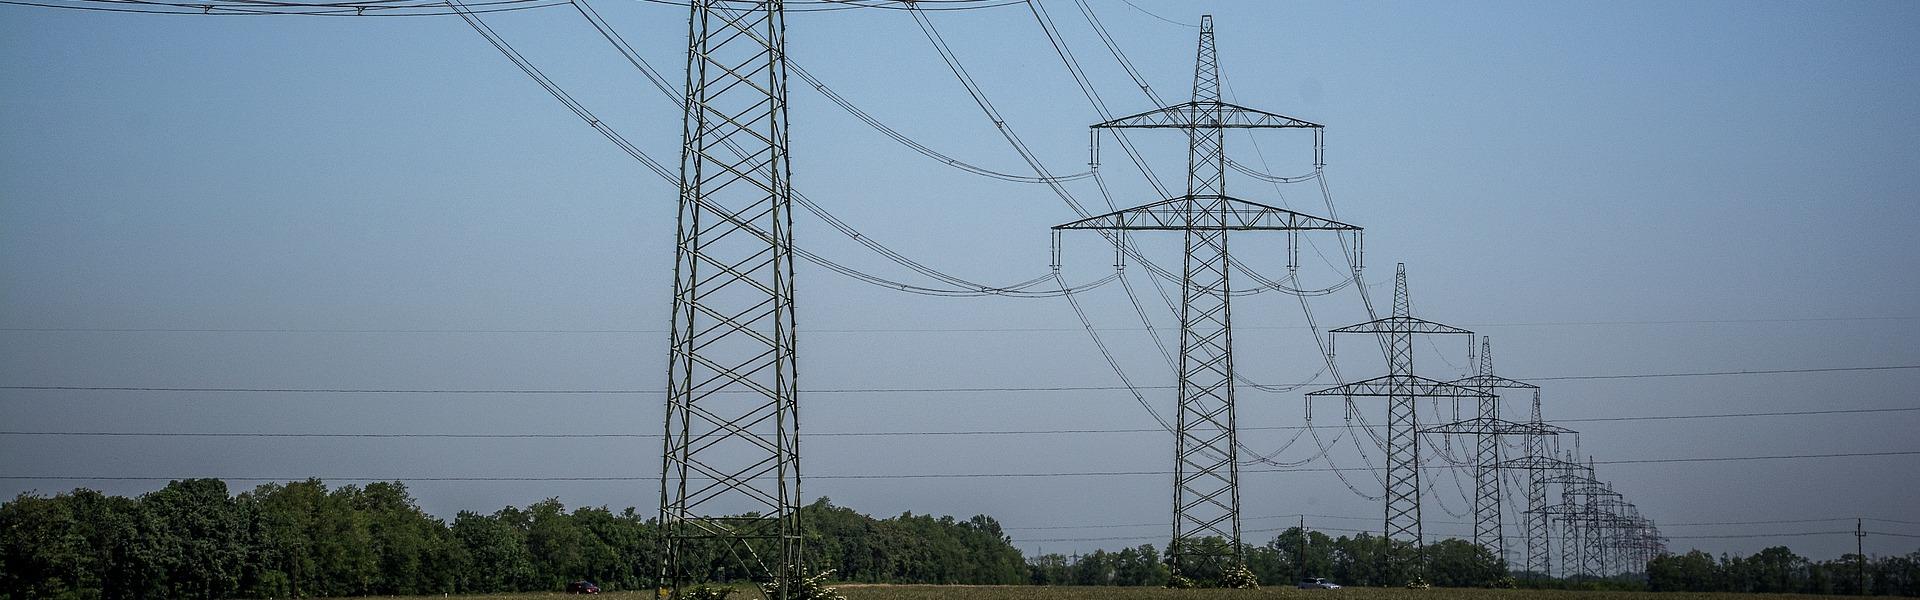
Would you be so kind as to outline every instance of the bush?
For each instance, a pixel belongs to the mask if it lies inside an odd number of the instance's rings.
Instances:
[[[1243,564],[1229,569],[1222,576],[1220,582],[1222,587],[1234,589],[1259,589],[1257,577]]]
[[[788,597],[794,600],[847,600],[834,589],[825,585],[826,580],[835,571],[827,570],[814,576],[801,579],[795,583]],[[761,586],[769,597],[777,597],[779,591],[777,583],[768,583]]]

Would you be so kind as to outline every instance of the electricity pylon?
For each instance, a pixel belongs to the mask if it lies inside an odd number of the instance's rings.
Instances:
[[[1548,483],[1560,485],[1562,490],[1560,503],[1540,509],[1540,513],[1556,517],[1562,522],[1561,559],[1563,576],[1568,577],[1593,575],[1587,568],[1585,532],[1581,521],[1575,518],[1578,514],[1578,506],[1566,491],[1578,486],[1599,485],[1599,480],[1592,478],[1593,472],[1590,466],[1576,462],[1574,454],[1570,453],[1558,462],[1561,467],[1559,474],[1547,479]]]
[[[793,286],[793,254],[783,4],[780,0],[749,3],[720,0],[692,0],[691,9],[664,447],[662,461],[660,583],[678,594],[691,577],[727,576],[769,585],[770,598],[787,598],[791,582],[801,575],[800,484]],[[730,563],[718,574],[692,563],[691,549],[716,552]]]
[[[1227,196],[1224,133],[1229,129],[1281,128],[1322,129],[1318,124],[1222,102],[1212,19],[1210,15],[1202,17],[1192,95],[1188,102],[1095,124],[1094,129],[1165,128],[1182,130],[1189,136],[1187,189],[1184,195],[1057,226],[1055,230],[1097,230],[1120,233],[1112,236],[1116,244],[1126,244],[1124,231],[1177,231],[1183,233],[1185,250],[1182,280],[1173,510],[1173,535],[1168,550],[1175,575],[1196,572],[1203,562],[1221,568],[1241,565],[1236,422],[1230,300],[1230,260],[1228,245],[1229,231],[1287,231],[1290,269],[1296,265],[1294,235],[1305,230],[1359,231],[1360,227]],[[1223,540],[1225,544],[1205,544],[1207,537]]]
[[[1387,540],[1408,542],[1420,547],[1424,545],[1421,521],[1419,469],[1420,459],[1417,401],[1421,397],[1479,398],[1487,395],[1480,391],[1414,375],[1412,341],[1415,334],[1455,334],[1472,335],[1471,331],[1412,317],[1404,264],[1397,264],[1392,316],[1360,324],[1334,329],[1330,333],[1372,334],[1386,338],[1388,375],[1308,393],[1308,397],[1339,396],[1350,398],[1356,396],[1386,397],[1388,401],[1384,535]],[[1402,567],[1412,558],[1391,548],[1385,557],[1390,577],[1407,576]]]
[[[1474,526],[1473,542],[1502,559],[1506,557],[1502,525],[1500,475],[1497,466],[1500,462],[1501,436],[1537,437],[1557,434],[1559,428],[1540,424],[1511,422],[1499,418],[1499,389],[1539,389],[1535,385],[1494,375],[1490,339],[1483,336],[1476,374],[1450,383],[1481,392],[1477,404],[1476,418],[1424,429],[1423,433],[1476,435]]]
[[[1525,570],[1541,577],[1551,577],[1550,540],[1550,528],[1547,516],[1543,514],[1525,514],[1524,518],[1526,547]],[[1528,481],[1527,504],[1529,510],[1544,508],[1546,501],[1545,469],[1526,469]],[[1545,436],[1534,434],[1522,438],[1526,457],[1548,458]],[[1544,426],[1541,404],[1541,389],[1534,388],[1529,423],[1536,426]]]
[[[1547,451],[1546,436],[1550,434],[1573,433],[1570,429],[1548,425],[1542,419],[1540,390],[1536,386],[1533,390],[1531,415],[1527,424],[1536,429],[1523,435],[1526,455],[1496,463],[1496,470],[1524,470],[1528,478],[1527,509],[1524,513],[1526,553],[1525,558],[1525,571],[1541,577],[1551,577],[1553,571],[1550,544],[1550,515],[1547,511],[1548,473],[1568,474],[1584,466],[1555,458]]]

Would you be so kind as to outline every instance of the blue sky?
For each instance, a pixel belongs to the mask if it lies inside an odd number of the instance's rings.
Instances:
[[[203,17],[105,14],[0,5],[0,225],[0,381],[7,385],[489,389],[662,389],[674,194],[537,87],[456,18]],[[1214,14],[1231,100],[1328,125],[1328,186],[1341,219],[1367,227],[1368,285],[1389,282],[1393,262],[1408,263],[1418,314],[1492,335],[1501,373],[1521,377],[1920,364],[1914,270],[1920,86],[1920,9],[1909,3],[1370,3],[1160,2],[1138,4],[1179,22]],[[1058,299],[941,299],[902,295],[803,264],[799,293],[804,389],[1118,385],[1067,305]],[[932,266],[976,280],[1011,283],[1047,272],[1049,227],[1075,217],[1046,187],[979,179],[913,154],[796,84],[792,117],[795,186],[862,231]],[[553,396],[144,393],[0,390],[0,421],[17,431],[651,433],[660,426],[658,395]],[[0,435],[0,475],[347,477],[657,475],[657,439],[104,438]],[[865,10],[791,15],[792,57],[874,117],[945,153],[1002,171],[1026,170],[903,12]],[[1912,520],[1920,462],[1894,457],[1603,467],[1602,472],[1654,519],[1672,523],[1865,516]],[[1089,124],[1099,121],[1026,8],[1016,7],[931,15],[1018,136],[1057,174],[1085,169]],[[1012,527],[1166,522],[1164,477],[840,481],[820,477],[805,489],[868,513],[990,513]],[[1908,406],[1920,374],[1910,371],[1555,382],[1544,392],[1549,419]],[[1116,433],[1052,436],[812,437],[806,445],[808,474],[1163,470],[1172,462],[1167,436]],[[808,395],[804,411],[811,432],[1141,428],[1153,423],[1123,391]],[[1581,445],[1600,460],[1913,450],[1911,413],[1588,424]],[[669,164],[677,154],[680,114],[570,8],[489,15],[486,21],[609,124]],[[1304,381],[1321,367],[1295,299],[1266,293],[1235,303],[1240,366],[1256,381]],[[570,505],[654,506],[656,482],[566,484],[417,482],[413,493],[438,515],[558,497]],[[1113,0],[1089,4],[1159,95],[1179,99],[1191,81],[1193,32]],[[1246,515],[1378,515],[1379,509],[1324,473],[1249,475],[1243,495]],[[595,4],[649,61],[677,79],[685,43],[684,8],[605,0]],[[1069,1],[1044,4],[1107,105],[1120,115],[1151,108]],[[1110,285],[1082,297],[1130,377],[1146,386],[1172,381],[1124,296]],[[1283,132],[1227,138],[1235,159],[1289,175],[1308,170],[1305,138]],[[799,245],[865,270],[919,281],[815,220],[801,221]],[[1746,552],[1781,542],[1818,557],[1851,551],[1851,536],[1677,540],[1675,546]],[[1303,423],[1301,395],[1242,392],[1244,427]],[[1324,213],[1320,190],[1233,178],[1229,188],[1252,199]],[[1142,176],[1109,144],[1102,169],[1119,204],[1154,200]],[[1070,236],[1064,276],[1082,282],[1110,274],[1110,249]],[[1181,169],[1182,139],[1147,132],[1133,138],[1168,184]],[[136,494],[160,483],[0,480],[0,494],[88,486]],[[1311,301],[1323,328],[1366,318],[1350,290]],[[1165,535],[1151,527],[1013,531],[1020,540]],[[1668,528],[1672,537],[1841,530],[1842,525]],[[1465,367],[1463,343],[1423,347],[1420,369],[1444,377]],[[1279,242],[1253,239],[1235,246],[1257,269],[1281,269]],[[1379,361],[1349,343],[1339,359],[1349,378],[1376,373]],[[1430,519],[1465,509],[1450,479],[1441,479]],[[1020,542],[1023,549],[1072,550],[1139,542]],[[1310,261],[1301,278],[1320,288],[1341,276]],[[1268,430],[1247,435],[1254,449],[1277,449],[1288,436]],[[1870,552],[1911,552],[1911,540],[1868,539]],[[192,332],[20,331],[31,328],[224,330]],[[1085,180],[1066,185],[1076,197],[1100,207],[1098,192]],[[1306,439],[1278,455],[1292,461],[1314,454]],[[1373,530],[1371,521],[1327,520],[1322,526]],[[1338,405],[1319,405],[1318,423],[1339,420]],[[1173,260],[1178,247],[1163,240],[1147,247]],[[1342,467],[1363,460],[1343,441]],[[1170,411],[1170,391],[1147,397]]]

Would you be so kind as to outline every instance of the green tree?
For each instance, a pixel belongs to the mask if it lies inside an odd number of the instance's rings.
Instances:
[[[1648,561],[1647,572],[1649,589],[1656,591],[1675,591],[1698,592],[1720,591],[1723,576],[1713,556],[1694,550],[1682,555],[1663,555]]]
[[[171,482],[160,490],[147,494],[140,499],[139,509],[143,516],[138,533],[153,544],[157,565],[165,574],[167,596],[187,598],[223,598],[232,596],[238,591],[248,554],[250,516],[229,496],[225,482],[217,479],[189,479]]]
[[[470,568],[457,581],[457,591],[472,593],[493,593],[519,590],[534,579],[534,570],[523,532],[498,517],[463,511],[458,513],[451,527],[453,540],[465,551]]]
[[[1491,587],[1508,575],[1506,564],[1485,548],[1460,539],[1446,539],[1425,547],[1423,554],[1426,561],[1426,580],[1432,585],[1444,587]]]

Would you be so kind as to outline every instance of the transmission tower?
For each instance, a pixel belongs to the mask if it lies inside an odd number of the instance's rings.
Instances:
[[[1425,397],[1484,397],[1484,392],[1414,375],[1412,341],[1415,334],[1456,334],[1473,335],[1471,331],[1412,317],[1404,263],[1396,266],[1393,312],[1390,317],[1331,330],[1335,333],[1375,334],[1386,338],[1388,375],[1308,393],[1308,397],[1341,396],[1349,399],[1356,396],[1386,397],[1388,401],[1387,462],[1384,535],[1390,541],[1405,541],[1419,547],[1424,545],[1421,520],[1419,469],[1420,459],[1417,399]],[[1386,557],[1392,576],[1405,576],[1404,567],[1411,558],[1396,550],[1390,550]]]
[[[1542,421],[1540,390],[1534,387],[1531,416],[1527,424],[1535,429],[1524,434],[1525,456],[1501,461],[1495,465],[1497,470],[1523,470],[1528,477],[1527,509],[1524,513],[1526,551],[1525,558],[1525,571],[1543,577],[1550,577],[1553,571],[1550,544],[1550,516],[1547,512],[1547,491],[1550,481],[1548,473],[1568,474],[1584,466],[1554,458],[1547,450],[1546,436],[1550,434],[1573,433],[1572,430],[1546,424]]]
[[[1550,577],[1552,572],[1550,555],[1549,524],[1546,514],[1524,514],[1526,547],[1525,570],[1543,577]],[[1525,469],[1528,480],[1527,505],[1529,511],[1545,507],[1546,501],[1546,469]],[[1523,438],[1525,457],[1549,459],[1545,435],[1531,434]],[[1541,391],[1537,388],[1533,389],[1529,425],[1544,426],[1541,405]]]
[[[1214,567],[1241,565],[1236,422],[1230,300],[1230,258],[1228,248],[1229,231],[1287,231],[1290,269],[1296,266],[1294,235],[1305,230],[1359,231],[1360,227],[1227,196],[1224,133],[1229,129],[1291,128],[1320,130],[1322,125],[1222,102],[1213,24],[1210,14],[1201,18],[1191,101],[1093,125],[1097,129],[1179,129],[1189,137],[1187,187],[1184,195],[1057,226],[1055,230],[1098,230],[1113,233],[1114,244],[1125,245],[1126,231],[1179,231],[1184,237],[1181,304],[1172,537],[1168,547],[1174,574],[1195,573]],[[1208,537],[1227,543],[1205,543]]]
[[[1567,454],[1565,459],[1557,461],[1562,467],[1557,475],[1546,479],[1547,483],[1560,485],[1562,491],[1560,503],[1539,509],[1539,514],[1554,516],[1562,523],[1561,560],[1563,575],[1567,577],[1592,575],[1586,566],[1584,533],[1581,521],[1577,519],[1579,508],[1573,497],[1565,492],[1579,486],[1600,485],[1599,481],[1593,478],[1591,467],[1574,461],[1573,454]]]
[[[748,3],[723,0],[693,0],[691,7],[665,434],[662,462],[660,582],[678,596],[691,577],[721,576],[769,584],[769,598],[786,598],[801,566],[800,484],[793,286],[793,255],[783,5],[780,0]],[[695,562],[694,552],[716,552],[728,562],[719,574]]]
[[[1474,525],[1474,543],[1504,559],[1506,555],[1502,525],[1500,476],[1497,466],[1500,462],[1501,436],[1537,437],[1557,434],[1559,428],[1540,424],[1511,422],[1499,418],[1499,389],[1539,389],[1535,385],[1494,375],[1490,339],[1483,336],[1476,374],[1450,383],[1479,391],[1476,418],[1423,429],[1423,433],[1459,434],[1476,436]]]

